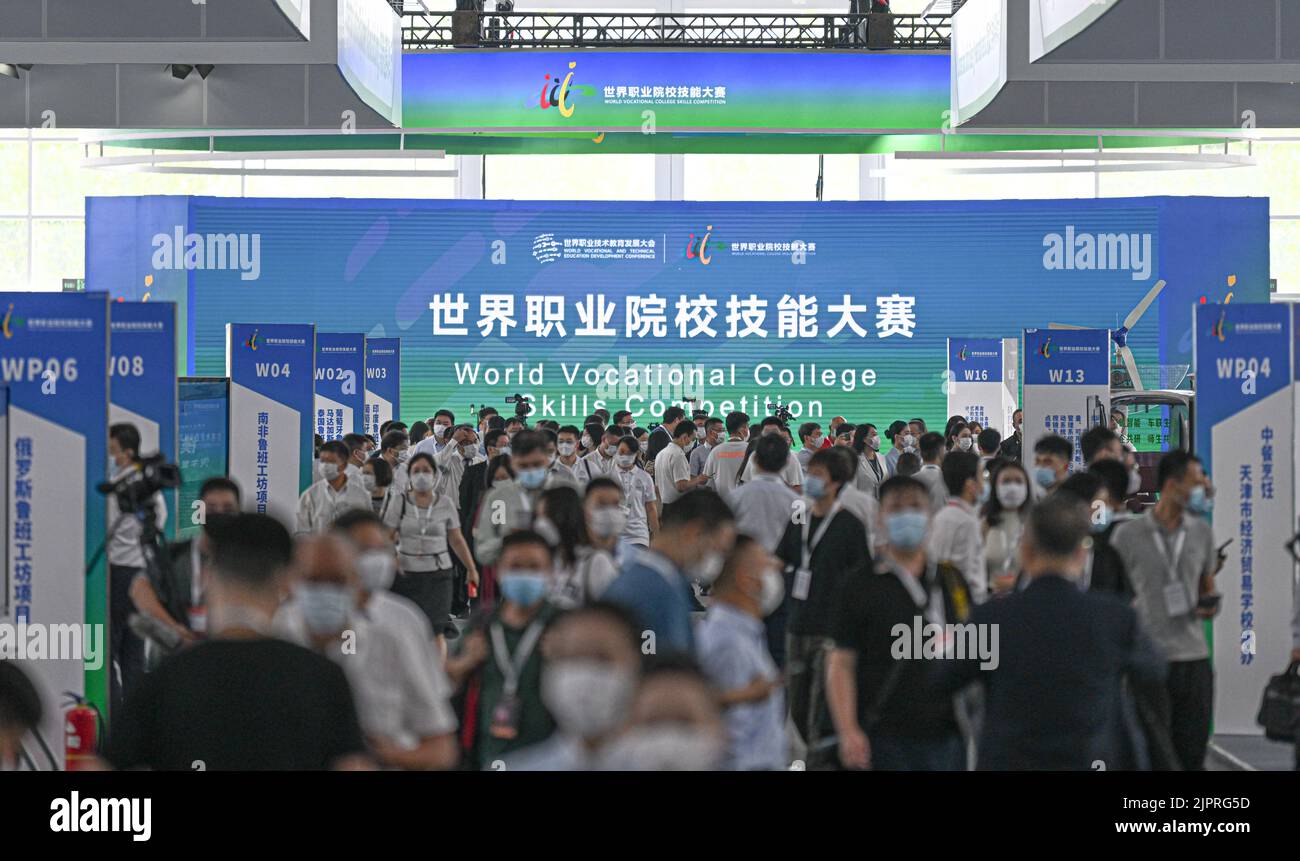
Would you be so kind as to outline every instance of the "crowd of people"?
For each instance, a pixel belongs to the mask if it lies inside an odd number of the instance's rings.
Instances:
[[[1131,501],[1142,481],[1121,424],[1084,432],[1078,469],[1072,442],[1049,434],[1024,451],[1018,411],[1011,436],[954,415],[940,433],[921,420],[789,424],[775,416],[688,414],[674,405],[650,428],[637,427],[631,412],[595,412],[581,427],[480,411],[470,424],[441,409],[428,421],[384,423],[377,440],[358,433],[319,443],[314,482],[302,495],[291,523],[241,510],[242,489],[226,477],[210,477],[199,492],[206,523],[196,538],[167,547],[165,566],[142,566],[133,534],[110,538],[114,618],[147,618],[114,632],[115,703],[102,762],[116,768],[302,769],[353,768],[534,770],[831,769],[1202,769],[1210,733],[1213,677],[1204,624],[1219,608],[1213,578],[1223,563],[1208,523],[1214,490],[1194,453],[1168,451],[1154,470],[1159,499],[1143,511]],[[139,436],[130,425],[115,425],[110,448],[120,470],[138,456]]]

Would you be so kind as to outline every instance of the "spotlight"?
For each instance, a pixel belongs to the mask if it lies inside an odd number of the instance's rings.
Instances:
[[[193,66],[188,64],[170,64],[168,67],[173,77],[182,80],[186,79],[193,70]]]
[[[196,64],[194,68],[198,71],[202,79],[207,79],[215,67],[211,64]]]
[[[0,63],[0,75],[12,78],[16,80],[20,78],[20,70],[25,71],[29,71],[33,68],[32,64],[22,64]]]

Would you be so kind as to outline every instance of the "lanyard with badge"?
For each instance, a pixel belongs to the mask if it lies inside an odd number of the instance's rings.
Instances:
[[[526,629],[519,642],[515,653],[511,656],[506,642],[503,628],[499,622],[493,623],[490,629],[494,658],[503,677],[503,687],[501,697],[492,710],[490,733],[492,737],[504,740],[514,739],[518,736],[521,701],[518,695],[519,682],[524,667],[533,653],[544,627],[542,620],[536,620]]]
[[[807,600],[810,593],[812,574],[810,564],[813,551],[820,542],[840,507],[840,502],[838,498],[822,521],[816,533],[809,539],[809,534],[811,527],[811,517],[805,518],[801,530],[801,540],[802,562],[796,573],[792,589],[792,597],[799,601]]]
[[[187,612],[189,626],[190,630],[198,634],[205,634],[207,630],[207,617],[206,608],[203,602],[202,585],[202,558],[199,548],[199,537],[192,539],[191,550],[191,592],[189,606]]]
[[[1167,614],[1172,618],[1184,616],[1192,612],[1192,600],[1186,585],[1179,577],[1178,567],[1186,537],[1186,528],[1180,523],[1172,547],[1168,547],[1158,523],[1153,531],[1153,538],[1168,566],[1168,574],[1170,581],[1164,586],[1164,598]]]

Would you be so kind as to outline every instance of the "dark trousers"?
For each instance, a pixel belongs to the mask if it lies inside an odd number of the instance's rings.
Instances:
[[[129,628],[128,619],[136,611],[130,595],[131,582],[144,570],[139,568],[110,565],[109,627],[110,635],[110,702],[112,708],[117,708],[134,691],[136,683],[144,672],[144,642]]]
[[[1182,768],[1188,771],[1203,770],[1210,735],[1213,701],[1213,669],[1208,659],[1170,662],[1163,696],[1158,706],[1162,723],[1169,727],[1170,738]]]
[[[956,734],[934,738],[915,738],[879,733],[869,733],[872,770],[885,771],[964,771],[966,767],[965,749],[961,736]]]
[[[805,756],[808,769],[835,767],[836,754],[834,746],[826,743],[835,734],[825,694],[826,663],[832,644],[831,639],[821,636],[788,634],[785,648],[788,676],[788,694],[791,719],[807,749]]]

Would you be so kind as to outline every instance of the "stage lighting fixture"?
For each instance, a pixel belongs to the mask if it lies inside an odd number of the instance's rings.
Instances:
[[[186,79],[193,70],[193,66],[188,64],[173,63],[168,66],[173,77],[182,80]]]
[[[32,64],[22,64],[0,63],[0,75],[12,78],[16,80],[20,78],[20,70],[29,72],[32,68]]]
[[[197,64],[193,67],[199,72],[201,79],[206,79],[211,73],[215,67],[211,64]]]

